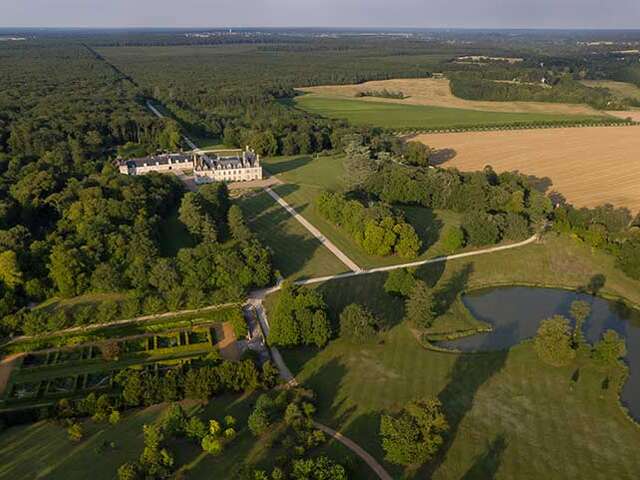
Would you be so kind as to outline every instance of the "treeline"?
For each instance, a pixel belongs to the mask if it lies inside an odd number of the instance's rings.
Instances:
[[[590,209],[586,208],[577,209],[570,205],[563,205],[555,209],[553,215],[553,221],[554,229],[561,233],[574,235],[593,247],[604,250],[616,257],[617,266],[629,277],[640,280],[640,214],[633,218],[630,211],[626,208],[616,208],[609,204]]]
[[[464,214],[462,225],[463,238],[462,245],[458,245],[460,233],[455,231],[447,232],[447,242],[459,247],[465,244],[476,245],[492,244],[504,240],[521,240],[530,235],[534,227],[543,224],[552,208],[551,200],[535,188],[532,180],[523,175],[512,172],[496,173],[489,167],[479,172],[462,172],[452,169],[438,169],[403,165],[412,149],[393,139],[386,141],[381,137],[374,142],[360,136],[350,141],[345,162],[347,189],[358,191],[389,204],[418,205],[434,209],[450,210]],[[428,150],[419,152],[421,158],[428,158]]]
[[[627,107],[625,102],[612,95],[607,89],[588,87],[568,77],[563,77],[556,85],[531,84],[515,82],[500,82],[492,80],[472,79],[459,76],[451,77],[450,85],[452,93],[457,97],[470,100],[499,101],[529,101],[586,104],[601,110],[621,110]]]
[[[381,90],[372,90],[358,91],[354,96],[358,98],[367,97],[374,97],[394,99],[403,99],[407,98],[402,91],[392,91],[385,89]]]
[[[134,85],[125,80],[81,45],[37,45],[1,46],[0,81],[0,153],[20,157],[23,163],[32,162],[54,151],[76,174],[98,171],[117,146],[130,142],[142,145],[148,151],[177,148],[175,130],[179,127],[172,121],[158,119],[148,114]]]
[[[378,202],[368,206],[357,200],[349,200],[341,193],[323,192],[316,200],[316,205],[320,213],[333,224],[343,229],[370,255],[384,256],[395,255],[409,259],[418,257],[422,243],[412,225],[406,222],[402,214],[394,210],[388,205]]]

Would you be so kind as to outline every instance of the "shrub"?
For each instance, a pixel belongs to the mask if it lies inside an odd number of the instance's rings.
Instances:
[[[199,417],[195,416],[191,416],[187,421],[184,428],[185,433],[187,437],[197,441],[201,441],[207,434],[207,429],[205,424]]]
[[[269,428],[270,424],[270,420],[269,415],[267,411],[261,408],[256,407],[253,411],[248,418],[248,427],[254,436],[259,436],[263,434]]]
[[[424,328],[430,327],[436,316],[435,301],[432,293],[426,283],[421,280],[417,280],[415,285],[405,303],[406,316],[407,320],[417,327]]]
[[[74,422],[67,428],[67,432],[68,436],[71,441],[78,442],[82,439],[84,434],[83,430],[82,425],[76,422]]]
[[[416,280],[411,270],[402,268],[390,271],[384,285],[384,289],[388,294],[400,296],[404,297],[408,297],[415,285]]]

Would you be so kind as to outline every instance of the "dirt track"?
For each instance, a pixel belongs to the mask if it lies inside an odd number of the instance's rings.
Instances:
[[[512,131],[476,132],[445,134],[425,134],[414,137],[436,149],[454,149],[454,157],[441,164],[463,170],[478,170],[489,164],[498,172],[516,170],[524,174],[547,177],[553,182],[548,191],[558,191],[576,206],[591,207],[606,203],[627,207],[634,212],[640,211],[640,126],[623,127],[600,127]]]
[[[586,105],[542,102],[501,102],[465,100],[454,96],[451,92],[448,79],[391,79],[393,80],[373,81],[355,85],[335,85],[300,88],[300,91],[324,95],[348,98],[354,98],[357,92],[372,90],[380,90],[401,91],[409,97],[405,99],[388,99],[376,97],[364,97],[359,100],[368,101],[420,105],[425,105],[476,110],[500,112],[514,112],[577,115],[602,115],[602,113]]]

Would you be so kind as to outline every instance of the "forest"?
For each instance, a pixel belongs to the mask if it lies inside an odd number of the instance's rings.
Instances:
[[[272,279],[268,254],[246,229],[236,210],[228,217],[230,204],[227,190],[204,189],[198,194],[186,194],[176,177],[156,175],[129,177],[120,175],[112,163],[120,149],[133,147],[144,152],[180,149],[180,126],[172,119],[157,119],[146,110],[142,93],[133,83],[81,44],[51,44],[0,48],[1,83],[0,96],[0,232],[1,334],[36,334],[80,324],[179,308],[189,305],[193,307],[239,298],[250,285],[265,285]],[[98,316],[91,305],[73,315],[61,309],[52,316],[47,311],[25,308],[53,297],[72,297],[90,292],[124,292],[122,301],[109,303]],[[160,251],[162,223],[178,208],[193,236],[194,244],[179,251],[174,258],[164,258]],[[194,230],[193,223],[210,227],[208,233]],[[200,267],[206,259],[209,271]]]

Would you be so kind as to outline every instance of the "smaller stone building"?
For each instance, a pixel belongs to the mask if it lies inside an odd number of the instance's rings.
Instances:
[[[130,175],[142,175],[153,171],[157,172],[184,171],[193,169],[193,159],[191,155],[183,154],[161,154],[159,155],[153,155],[146,157],[136,158],[125,160],[119,160],[118,165],[120,173]]]

